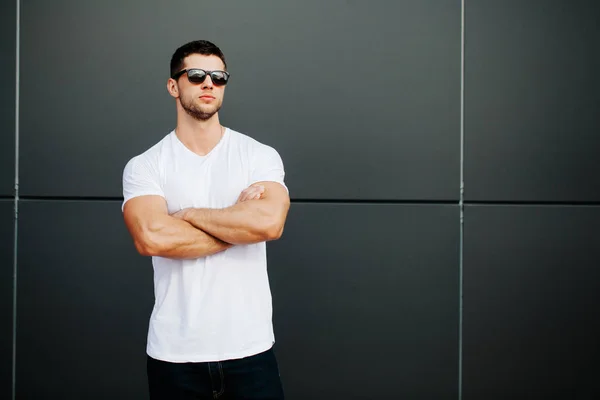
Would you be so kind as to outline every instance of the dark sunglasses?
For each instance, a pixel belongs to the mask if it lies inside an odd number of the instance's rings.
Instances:
[[[200,69],[185,69],[173,75],[172,78],[176,80],[183,74],[187,73],[188,80],[192,83],[202,83],[206,78],[206,76],[210,75],[212,81],[215,85],[219,86],[226,85],[229,79],[230,74],[228,72],[219,70],[215,71],[207,71]]]

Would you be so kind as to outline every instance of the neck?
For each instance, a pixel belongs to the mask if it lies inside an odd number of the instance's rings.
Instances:
[[[207,120],[203,121],[199,121],[186,114],[185,116],[179,116],[175,132],[180,141],[193,152],[199,155],[206,155],[218,144],[221,138],[225,128],[221,126],[217,113]]]

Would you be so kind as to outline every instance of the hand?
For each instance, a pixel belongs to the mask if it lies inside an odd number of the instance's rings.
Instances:
[[[242,191],[236,203],[236,204],[239,203],[250,200],[255,200],[260,199],[262,195],[264,192],[264,186],[260,185],[252,185]]]
[[[171,215],[171,216],[185,221],[186,219],[187,213],[189,212],[190,208],[185,208],[172,214]]]

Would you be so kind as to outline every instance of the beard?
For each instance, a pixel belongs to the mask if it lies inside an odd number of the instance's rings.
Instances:
[[[204,104],[200,105],[195,103],[193,99],[189,101],[185,101],[181,98],[181,103],[182,107],[188,115],[195,119],[199,121],[205,121],[209,119],[220,110],[222,103],[220,102],[217,104]]]

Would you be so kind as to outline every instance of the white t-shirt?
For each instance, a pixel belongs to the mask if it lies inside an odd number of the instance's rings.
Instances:
[[[153,257],[155,304],[150,318],[147,341],[147,354],[153,358],[173,362],[202,362],[241,358],[259,353],[272,347],[274,341],[271,296],[267,272],[266,243],[262,242],[249,245],[237,245],[216,254],[192,260],[181,260]],[[275,181],[285,186],[283,162],[276,150],[248,136],[227,128],[223,137],[213,150],[205,156],[199,156],[187,148],[172,131],[154,146],[129,161],[124,169],[123,182],[124,205],[131,198],[144,195],[158,195],[166,198],[169,214],[188,207],[201,208],[224,208],[234,205],[243,189],[258,181]]]

